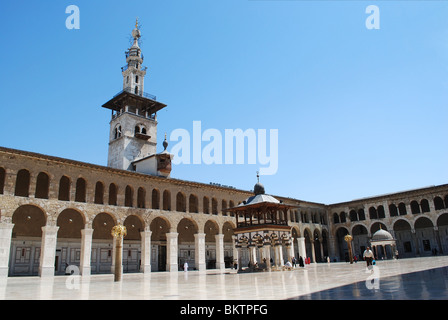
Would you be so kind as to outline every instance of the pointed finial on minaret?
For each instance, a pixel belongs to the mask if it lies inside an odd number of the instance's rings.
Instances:
[[[259,184],[259,171],[255,172],[257,173],[257,181]]]
[[[138,17],[136,17],[136,21],[135,28],[139,29],[138,28]]]

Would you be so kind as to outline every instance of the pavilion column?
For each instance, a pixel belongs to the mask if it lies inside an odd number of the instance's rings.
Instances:
[[[84,276],[89,276],[91,273],[91,253],[92,243],[93,229],[87,228],[81,230],[81,246],[80,269],[80,274]]]
[[[250,245],[248,246],[249,248],[249,258],[251,265],[253,265],[257,262],[256,257],[256,246],[254,245]]]
[[[55,264],[55,258],[57,238],[57,234],[59,227],[55,226],[45,225],[47,226],[42,227],[42,237],[40,257],[39,272],[39,276],[44,277],[50,276],[54,276]]]
[[[299,237],[298,239],[297,237],[298,244],[299,256],[300,256],[305,260],[307,256],[306,257],[306,253],[305,238],[303,237]]]
[[[269,271],[271,268],[271,261],[270,263],[271,255],[270,257],[271,249],[271,245],[264,245],[263,248],[264,252],[264,256],[266,259],[266,266]]]
[[[242,271],[242,265],[241,261],[242,251],[242,247],[238,246],[236,250],[237,250],[237,261],[238,271]]]
[[[196,269],[200,271],[205,271],[206,269],[205,254],[205,233],[196,233],[195,235],[194,233],[195,241],[195,261]]]
[[[0,223],[0,279],[8,276],[8,267],[10,255],[11,240],[12,232],[14,224],[10,223]]]
[[[279,244],[275,246],[276,254],[276,265],[279,266],[284,266],[283,257],[282,246],[283,245]]]
[[[167,241],[167,254],[166,269],[170,272],[177,272],[178,270],[178,233],[174,232],[169,232],[171,233],[166,233]]]
[[[224,234],[218,234],[215,236],[216,242],[216,268],[220,270],[224,270],[225,269],[224,252]]]
[[[150,273],[151,271],[151,237],[152,233],[148,228],[141,232],[140,231],[141,237],[141,272],[146,273]]]

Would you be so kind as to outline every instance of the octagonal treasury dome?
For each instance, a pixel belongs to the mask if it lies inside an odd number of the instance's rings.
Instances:
[[[394,240],[393,236],[387,231],[382,229],[377,230],[372,236],[372,241],[381,241]]]

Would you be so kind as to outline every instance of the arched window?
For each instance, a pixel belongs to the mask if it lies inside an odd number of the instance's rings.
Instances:
[[[176,211],[182,212],[186,212],[186,198],[184,194],[180,192],[178,192],[176,196]]]
[[[351,222],[352,221],[358,221],[358,216],[355,210],[351,210],[349,214]]]
[[[36,186],[35,198],[48,199],[49,193],[49,177],[46,173],[42,172],[40,172],[37,177]]]
[[[198,199],[196,195],[192,194],[189,197],[189,212],[196,213],[198,213]]]
[[[117,125],[114,130],[114,139],[116,139],[120,138],[122,134],[122,130],[121,125]]]
[[[442,199],[443,198],[441,198],[437,196],[437,197],[434,198],[434,202],[435,210],[440,210],[445,208],[444,203]]]
[[[362,209],[362,208],[358,210],[358,216],[360,221],[366,220],[364,209]]]
[[[397,216],[399,215],[398,210],[395,204],[390,204],[389,207],[389,212],[391,217]]]
[[[17,173],[15,189],[15,196],[29,197],[29,194],[30,178],[30,174],[28,170],[24,169],[22,169]]]
[[[4,192],[4,186],[6,174],[5,169],[0,167],[0,194],[3,194]]]
[[[340,213],[340,221],[341,223],[345,223],[346,221],[346,214],[344,211]]]
[[[369,210],[369,218],[372,219],[378,219],[378,215],[377,210],[375,207],[370,207]]]
[[[160,193],[158,189],[153,189],[152,194],[152,209],[160,209]]]
[[[216,198],[212,198],[212,214],[217,215],[218,213],[218,203]]]
[[[117,194],[118,190],[117,186],[113,183],[112,182],[109,186],[109,199],[108,204],[111,205],[117,206]]]
[[[77,183],[76,181],[76,186],[75,201],[78,202],[86,202],[86,181],[82,178],[78,178]]]
[[[209,198],[204,196],[203,201],[203,212],[204,214],[208,214],[210,213],[210,209]]]
[[[58,200],[67,201],[71,200],[70,199],[70,179],[66,176],[62,176],[60,180],[59,185]]]
[[[171,210],[171,194],[169,190],[164,190],[163,195],[163,205],[162,209],[165,210]]]
[[[401,204],[400,202],[398,206],[399,214],[402,215],[406,215],[407,213],[406,207],[404,203],[402,201]]]
[[[140,187],[138,190],[137,197],[137,207],[140,208],[145,208],[146,206],[145,200],[146,194],[146,192],[144,188]]]
[[[227,202],[226,200],[222,200],[222,202],[221,211],[223,215],[227,215],[227,213],[223,210],[227,209]]]
[[[429,212],[430,212],[430,208],[429,203],[427,199],[422,199],[420,203],[422,213]]]
[[[103,204],[104,202],[104,186],[102,182],[98,181],[96,184],[95,189],[95,196],[94,203],[97,204]]]
[[[128,207],[132,207],[133,205],[133,190],[128,184],[125,189],[125,206]]]
[[[380,206],[378,206],[377,210],[379,220],[380,219],[385,218],[385,211],[383,206],[381,204]]]
[[[333,216],[333,220],[335,224],[340,223],[339,215],[336,213],[334,213]],[[302,222],[304,222],[304,218],[302,215]]]
[[[417,201],[413,200],[415,201],[411,201],[410,205],[411,207],[411,212],[412,214],[416,214],[420,213],[420,207]]]

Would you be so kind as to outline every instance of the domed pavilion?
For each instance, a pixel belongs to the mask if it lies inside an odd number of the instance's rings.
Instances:
[[[388,231],[384,230],[380,226],[380,229],[373,234],[370,242],[376,258],[378,259],[380,257],[388,260],[388,250],[390,258],[395,258],[396,246],[396,241],[392,235]],[[390,252],[388,249],[389,246]]]

